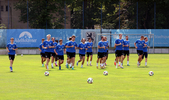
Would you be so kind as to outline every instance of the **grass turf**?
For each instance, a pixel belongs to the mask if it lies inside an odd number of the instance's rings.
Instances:
[[[87,66],[85,61],[84,68],[80,68],[80,63],[78,67],[75,65],[75,70],[71,70],[66,68],[64,63],[61,71],[56,67],[53,69],[50,68],[50,76],[44,76],[45,67],[41,67],[40,59],[40,55],[23,55],[23,58],[19,55],[16,57],[13,68],[14,72],[9,72],[9,63],[8,56],[2,56],[1,54],[0,61],[1,61],[0,66],[1,70],[0,71],[0,99],[4,100],[7,99],[14,99],[18,100],[19,99],[30,100],[34,99],[49,100],[53,99],[56,100],[66,100],[70,99],[77,100],[100,100],[107,99],[105,100],[120,99],[140,100],[155,99],[168,99],[169,97],[168,92],[169,94],[169,76],[168,72],[169,68],[169,54],[149,54],[148,63],[148,67],[144,67],[144,61],[139,69],[136,65],[137,61],[137,54],[130,54],[130,66],[126,66],[126,58],[124,64],[124,69],[116,69],[113,64],[114,60],[114,54],[109,54],[109,58],[107,62],[108,65],[106,69],[96,69],[96,55],[94,55],[93,63],[92,61],[93,66]],[[87,78],[92,77],[94,81],[93,84],[87,84]],[[103,73],[104,70],[108,70],[109,74],[108,76],[104,76]],[[153,76],[149,76],[147,72],[152,71],[156,74]],[[80,58],[76,55],[76,61]]]

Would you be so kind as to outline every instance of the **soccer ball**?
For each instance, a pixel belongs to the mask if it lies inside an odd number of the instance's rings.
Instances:
[[[150,76],[153,76],[154,74],[153,70],[152,72],[151,70],[149,73]]]
[[[92,78],[88,78],[87,81],[87,83],[92,84],[93,83],[93,79]]]
[[[47,71],[45,71],[44,75],[47,76],[49,76],[49,72]]]
[[[103,74],[103,75],[107,76],[108,75],[108,71],[104,71]]]

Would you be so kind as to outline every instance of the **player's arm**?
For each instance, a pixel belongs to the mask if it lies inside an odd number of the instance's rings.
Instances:
[[[98,45],[98,49],[100,49],[104,48],[105,50],[105,46],[101,47]]]
[[[40,53],[41,51],[41,49],[39,48]]]
[[[10,52],[7,46],[6,49],[9,53]]]
[[[15,44],[15,48],[12,49],[14,50],[18,50],[17,46]]]
[[[57,56],[58,54],[56,51],[56,49],[55,47],[54,51]]]
[[[137,50],[137,48],[136,43],[135,41],[134,45]]]
[[[115,46],[117,46],[121,45],[121,42],[118,44],[117,45],[118,41],[116,39],[115,44]]]

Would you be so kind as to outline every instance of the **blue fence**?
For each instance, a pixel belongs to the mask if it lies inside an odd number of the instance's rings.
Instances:
[[[96,47],[97,45],[97,34],[101,34],[100,31],[99,29],[45,29],[47,30],[43,29],[1,29],[0,32],[0,47],[6,47],[7,43],[11,42],[10,41],[11,36],[12,37],[15,39],[15,43],[16,43],[18,47],[38,47],[41,42],[41,39],[46,37],[47,34],[51,34],[51,36],[56,38],[57,40],[62,39],[64,44],[67,41],[70,36],[75,35],[76,37],[76,42],[79,43],[80,43],[81,38],[86,38],[91,37]],[[113,29],[109,30],[102,30],[103,32],[102,34],[117,34],[121,33],[125,35],[123,36],[130,34],[154,34],[154,45],[156,47],[169,47],[169,40],[168,42],[169,36],[169,29],[123,29]],[[133,45],[136,40],[140,38],[140,35],[129,35],[129,38],[131,47],[135,46]],[[118,34],[117,36],[105,35],[108,37],[109,43],[113,48],[115,39],[118,38]],[[153,41],[152,38],[148,37],[149,39],[150,46],[152,46],[153,45]],[[107,31],[107,33],[105,32],[103,31]],[[147,36],[149,35],[144,35]]]

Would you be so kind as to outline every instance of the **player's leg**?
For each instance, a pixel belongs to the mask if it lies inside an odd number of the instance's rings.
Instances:
[[[122,53],[121,58],[121,64],[123,67],[123,62],[124,58],[123,60],[124,56]]]
[[[127,66],[131,66],[129,64],[129,51],[127,51]]]
[[[75,53],[72,53],[72,59],[71,57],[72,65],[72,70],[74,70],[75,57]]]
[[[52,53],[51,56],[52,56],[51,59],[51,68],[53,68],[54,56],[55,58],[54,53]]]
[[[148,54],[149,53],[145,52],[145,66],[147,66],[147,62]]]
[[[89,52],[87,52],[87,65],[88,67],[89,56]]]
[[[92,62],[93,55],[91,53],[90,58],[90,66],[92,66],[91,62]]]
[[[83,55],[79,54],[80,61],[79,59],[76,64],[78,67],[78,63],[82,61],[82,56]]]
[[[100,53],[98,51],[97,62],[97,66],[96,66],[98,70],[98,65],[100,57]]]
[[[58,58],[56,54],[55,56],[55,66],[57,66],[57,62]]]
[[[118,63],[119,57],[117,56],[115,60],[116,60],[116,68],[118,68]]]
[[[105,64],[107,67],[107,62],[106,64],[108,57],[108,49],[106,53],[106,59]]]
[[[83,68],[83,65],[85,60],[85,56],[82,56],[82,63],[81,68]]]
[[[49,70],[48,65],[50,61],[50,57],[51,55],[48,51],[46,54],[45,52],[46,58],[47,60],[45,65],[47,70]]]
[[[13,67],[13,63],[15,58],[15,55],[9,55],[10,65],[10,72],[13,72],[13,68],[11,67]]]

